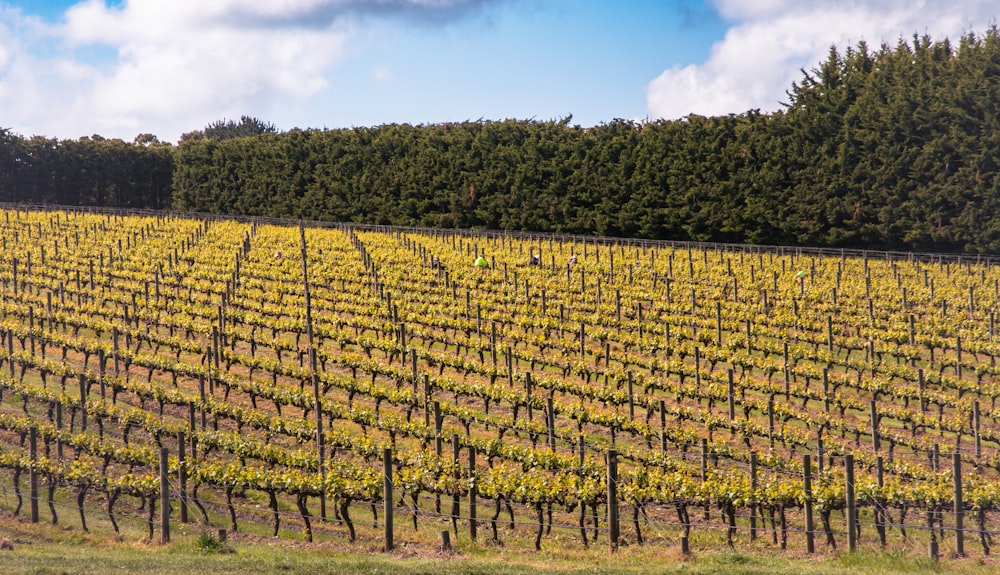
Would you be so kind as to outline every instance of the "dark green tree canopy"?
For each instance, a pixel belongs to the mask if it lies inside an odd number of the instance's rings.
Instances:
[[[182,210],[404,225],[503,229],[685,240],[1000,254],[1000,34],[995,26],[981,34],[968,33],[956,42],[918,36],[874,49],[863,42],[842,51],[832,47],[825,59],[789,87],[785,109],[768,114],[755,110],[718,117],[689,116],[681,120],[644,122],[617,120],[589,128],[571,124],[571,117],[549,121],[478,121],[416,126],[401,124],[333,130],[293,130],[281,133],[271,124],[245,115],[239,122],[224,120],[187,134],[175,148],[146,133],[130,144],[96,137],[72,141],[25,138],[0,130],[0,197],[14,201],[166,207]]]
[[[244,114],[238,123],[232,120],[223,119],[211,123],[202,130],[187,133],[181,136],[181,141],[197,139],[210,139],[223,140],[235,138],[246,137],[277,133],[278,131],[274,124]]]

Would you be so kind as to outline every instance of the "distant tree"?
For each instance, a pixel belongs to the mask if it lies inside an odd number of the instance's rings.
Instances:
[[[149,133],[144,133],[137,135],[133,141],[134,144],[139,145],[145,146],[158,145],[163,144],[156,135]]]
[[[8,129],[0,128],[0,198],[4,201],[14,201],[21,167],[23,163],[21,147],[23,140]]]
[[[232,120],[223,119],[207,125],[203,130],[182,134],[181,141],[206,139],[223,140],[267,134],[274,134],[278,132],[274,124],[252,117],[243,115],[238,123]]]

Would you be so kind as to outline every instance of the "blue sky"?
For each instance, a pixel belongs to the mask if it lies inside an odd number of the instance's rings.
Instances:
[[[0,0],[0,126],[24,135],[75,138],[96,134],[130,140],[140,133],[152,133],[167,141],[219,119],[250,115],[274,123],[280,128],[336,128],[402,122],[413,124],[508,118],[545,120],[573,116],[572,123],[590,126],[620,118],[640,120],[779,109],[789,84],[822,59],[831,45],[877,44],[926,33],[937,39],[986,30],[1000,12],[992,1],[894,0],[307,0],[80,0]]]

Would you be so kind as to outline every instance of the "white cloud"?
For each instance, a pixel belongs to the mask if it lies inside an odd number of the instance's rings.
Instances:
[[[801,80],[801,69],[812,69],[825,59],[831,44],[842,50],[863,40],[875,49],[884,42],[894,44],[900,39],[909,40],[914,33],[930,35],[934,40],[948,37],[956,40],[964,33],[982,31],[995,21],[998,11],[996,3],[989,0],[964,0],[960,2],[937,0],[846,0],[835,3],[822,0],[715,0],[711,2],[721,17],[734,22],[723,39],[714,45],[707,60],[701,64],[668,68],[647,86],[646,96],[648,109],[654,117],[673,119],[691,114],[718,115],[744,112],[755,107],[767,112],[779,109],[792,82]]]
[[[166,2],[134,0],[119,8],[108,8],[103,2],[92,0],[71,8],[66,15],[61,37],[73,47],[105,44],[118,52],[116,60],[96,76],[81,96],[82,106],[92,111],[98,124],[126,134],[152,130],[166,139],[175,139],[181,132],[199,127],[217,118],[236,116],[266,107],[269,101],[280,98],[307,98],[325,87],[327,71],[341,59],[350,30],[334,21],[306,29],[293,25],[264,25],[268,18],[279,18],[278,7],[284,8],[286,15],[308,8],[316,2],[246,3],[188,0]],[[259,16],[258,25],[249,25],[237,18],[228,18],[236,8]]]
[[[0,124],[26,135],[39,134],[67,139],[92,134],[130,139],[140,132],[151,132],[166,140],[176,140],[182,132],[197,129],[214,120],[270,111],[308,99],[327,87],[332,69],[347,56],[347,45],[364,16],[394,14],[443,18],[477,6],[486,0],[131,0],[112,7],[102,0],[84,0],[68,9],[59,23],[46,25],[16,9],[0,8],[0,110],[4,111]]]

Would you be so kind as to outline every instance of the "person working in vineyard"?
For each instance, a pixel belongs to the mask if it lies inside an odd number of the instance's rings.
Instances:
[[[481,254],[474,262],[474,266],[481,268],[488,268],[489,264],[485,257]]]

